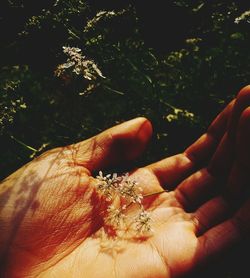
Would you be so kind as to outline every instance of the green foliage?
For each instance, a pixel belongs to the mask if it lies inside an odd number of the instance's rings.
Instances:
[[[145,40],[140,22],[140,14],[132,1],[117,1],[112,8],[105,2],[69,0],[46,1],[36,5],[31,1],[3,1],[5,13],[1,14],[0,22],[6,31],[0,44],[1,48],[0,104],[1,158],[1,179],[45,149],[68,144],[85,139],[117,123],[139,116],[145,116],[152,121],[154,128],[154,136],[148,152],[143,159],[149,162],[180,151],[202,133],[208,123],[238,90],[248,83],[250,72],[249,41],[249,12],[244,10],[237,2],[207,1],[173,1],[174,8],[186,14],[191,23],[188,32],[183,34],[180,45],[161,51],[152,47]],[[159,44],[167,39],[170,46],[174,45],[175,37],[169,37],[172,26],[166,26],[166,32],[160,34]],[[175,25],[180,24],[185,27],[186,22],[176,17]],[[79,49],[70,56],[65,49]],[[152,20],[158,15],[152,14]]]
[[[25,109],[26,105],[23,100],[22,96],[18,94],[19,84],[20,86],[20,81],[19,79],[15,80],[9,80],[4,78],[1,82],[0,84],[1,92],[0,115],[0,134],[2,134],[9,124],[12,124],[14,119],[14,115],[21,109]],[[18,67],[15,69],[18,70]],[[4,76],[4,72],[3,70],[3,74]]]

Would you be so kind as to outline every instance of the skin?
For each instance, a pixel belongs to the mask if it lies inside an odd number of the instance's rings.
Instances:
[[[101,169],[108,169],[128,165],[144,151],[152,133],[151,123],[146,118],[137,118],[107,130],[94,137],[79,143],[46,152],[21,168],[3,181],[0,187],[0,245],[1,277],[111,277],[163,278],[184,276],[205,265],[213,258],[217,257],[242,240],[250,233],[250,201],[246,193],[249,178],[250,130],[250,85],[240,91],[237,96],[217,117],[212,123],[205,134],[189,147],[184,152],[138,169],[131,169],[130,178],[139,182],[144,196],[165,189],[167,192],[144,198],[143,204],[151,214],[153,233],[148,236],[138,236],[131,234],[122,240],[116,240],[111,236],[106,242],[102,232],[106,213],[107,203],[96,191],[96,179],[91,175]],[[127,216],[133,216],[138,208],[132,205],[127,212]]]

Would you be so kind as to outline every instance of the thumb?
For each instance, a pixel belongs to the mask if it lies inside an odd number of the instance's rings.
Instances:
[[[108,168],[108,167],[121,166],[137,158],[144,150],[152,134],[152,125],[146,118],[140,117],[123,123],[106,130],[103,132],[87,140],[78,143],[72,146],[75,150],[75,160],[76,164],[81,165],[92,171]]]

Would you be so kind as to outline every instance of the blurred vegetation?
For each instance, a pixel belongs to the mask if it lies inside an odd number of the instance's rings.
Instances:
[[[38,1],[24,0],[2,0],[0,6],[0,22],[1,40],[0,65],[1,69],[0,84],[0,97],[1,179],[46,149],[69,144],[89,137],[117,123],[139,116],[144,116],[152,121],[154,128],[154,138],[143,161],[150,162],[182,150],[203,132],[209,122],[236,93],[243,86],[249,83],[250,68],[249,41],[250,19],[247,4],[230,1],[146,1],[105,1],[63,0]],[[66,53],[64,47],[78,51],[78,60]]]
[[[154,128],[154,138],[143,161],[150,162],[182,150],[205,130],[209,122],[228,101],[237,93],[240,88],[248,83],[250,71],[249,54],[249,11],[242,1],[159,1],[155,3],[151,1],[96,1],[62,0],[55,1],[3,0],[0,5],[0,21],[1,41],[0,64],[1,70],[0,87],[1,179],[46,149],[68,144],[87,138],[114,124],[139,116],[144,116],[152,121]],[[79,61],[62,50],[69,49],[77,49]]]
[[[138,116],[144,116],[152,121],[154,128],[154,136],[147,152],[143,158],[144,163],[151,162],[183,150],[187,146],[203,132],[211,120],[241,88],[250,82],[250,8],[247,1],[197,0],[164,1],[102,0],[52,0],[48,1],[20,0],[0,0],[0,29],[1,33],[0,50],[0,147],[1,179],[47,149],[72,143],[88,138],[113,125]],[[239,270],[231,270],[222,272],[219,277],[239,277]]]

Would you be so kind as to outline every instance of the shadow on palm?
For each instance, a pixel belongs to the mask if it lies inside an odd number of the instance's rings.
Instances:
[[[129,224],[120,229],[115,229],[106,222],[109,203],[96,189],[97,180],[90,175],[95,171],[127,164],[143,152],[152,132],[151,124],[144,118],[135,119],[110,129],[90,139],[68,147],[55,149],[44,154],[25,166],[5,180],[1,189],[1,218],[6,215],[1,240],[1,255],[4,259],[2,270],[10,277],[38,276],[43,277],[119,277],[176,277],[190,272],[226,250],[249,232],[249,201],[245,200],[235,205],[232,196],[242,197],[248,176],[249,132],[249,116],[250,90],[248,86],[238,94],[236,102],[232,101],[210,126],[207,132],[183,153],[132,171],[129,178],[137,182],[142,189],[144,208],[150,213],[152,221],[152,233],[138,235],[134,229],[133,220],[138,211],[138,204],[129,205],[125,212]],[[163,187],[167,192],[162,193]]]

